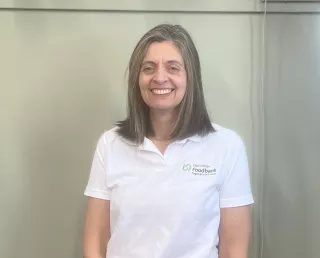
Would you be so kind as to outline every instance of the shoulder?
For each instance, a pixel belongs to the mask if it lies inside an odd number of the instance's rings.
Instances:
[[[240,147],[244,145],[244,141],[240,135],[236,130],[228,128],[218,124],[214,123],[212,123],[212,125],[215,130],[215,132],[209,134],[208,136],[208,140],[211,141],[217,142],[227,147]]]
[[[129,145],[131,146],[135,144],[130,142],[119,135],[118,131],[119,127],[117,126],[116,126],[112,128],[103,132],[100,136],[98,142],[99,145],[102,146],[107,147],[114,146]]]
[[[105,130],[100,137],[100,139],[103,139],[105,141],[111,141],[117,138],[118,137],[119,137],[117,133],[117,127],[114,127],[108,130]]]
[[[215,128],[216,132],[212,133],[210,137],[212,140],[209,145],[213,148],[217,148],[221,153],[224,161],[227,167],[234,166],[232,165],[237,164],[237,167],[242,169],[245,171],[247,168],[248,160],[247,153],[247,149],[244,141],[240,135],[236,130],[227,128],[217,124],[213,124],[214,128]]]

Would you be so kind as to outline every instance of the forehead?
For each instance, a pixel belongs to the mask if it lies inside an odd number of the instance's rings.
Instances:
[[[155,42],[151,43],[147,50],[147,52],[144,59],[146,61],[152,61],[156,62],[161,61],[176,60],[183,63],[183,59],[179,50],[172,41],[165,41],[163,42]]]

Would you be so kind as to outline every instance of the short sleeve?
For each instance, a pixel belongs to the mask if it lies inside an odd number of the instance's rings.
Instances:
[[[225,208],[242,206],[251,204],[254,202],[251,189],[250,177],[249,168],[246,150],[245,146],[241,138],[236,134],[234,134],[233,137],[229,138],[229,142],[231,140],[227,153],[225,161],[224,179],[220,189],[220,208]]]
[[[107,141],[106,134],[103,134],[100,138],[97,144],[92,163],[88,183],[85,190],[84,195],[89,197],[93,197],[106,200],[109,200],[110,198],[109,190],[107,184],[107,161],[108,155],[107,151],[108,147]]]

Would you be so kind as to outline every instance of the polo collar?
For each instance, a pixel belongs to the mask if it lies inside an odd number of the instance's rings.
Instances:
[[[151,140],[146,137],[144,139],[143,143],[139,144],[132,142],[122,137],[122,140],[128,144],[132,146],[136,146],[137,147],[141,150],[144,150],[153,149],[153,145],[151,141]],[[184,144],[189,141],[196,142],[200,142],[206,139],[208,137],[206,136],[201,136],[197,134],[183,139],[181,140],[177,140],[170,144]]]
[[[185,138],[184,139],[175,141],[175,143],[179,143],[183,144],[187,142],[187,141],[200,142],[204,140],[207,136],[201,136],[197,134],[198,135],[195,135]]]

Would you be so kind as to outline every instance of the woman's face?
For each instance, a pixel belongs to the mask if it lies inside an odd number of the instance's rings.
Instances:
[[[150,45],[142,64],[139,77],[139,84],[142,97],[145,102],[151,109],[164,111],[166,110],[170,111],[176,108],[181,103],[186,91],[187,77],[182,56],[179,51],[173,43],[168,41],[163,42],[155,42]]]

